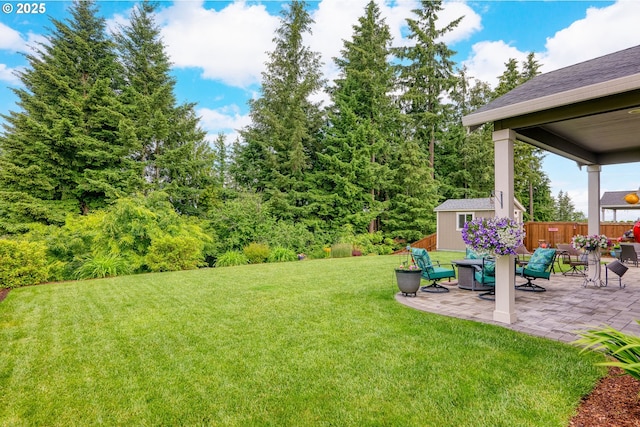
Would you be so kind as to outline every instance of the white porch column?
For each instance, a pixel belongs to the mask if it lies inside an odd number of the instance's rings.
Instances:
[[[496,217],[503,217],[514,218],[514,142],[517,135],[510,128],[493,132],[493,138],[495,154],[495,196],[494,200]],[[515,308],[515,289],[514,285],[515,271],[514,256],[500,256],[496,261],[495,305],[493,316],[493,320],[504,323],[514,323],[517,319]]]
[[[600,218],[599,214],[600,208],[600,179],[601,165],[587,165],[588,179],[588,235],[600,234]]]

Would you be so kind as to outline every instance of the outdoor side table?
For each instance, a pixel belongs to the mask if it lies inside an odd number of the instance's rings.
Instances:
[[[615,260],[605,266],[605,286],[609,285],[608,284],[608,272],[611,271],[617,275],[619,280],[619,287],[623,289],[626,285],[622,284],[621,279],[628,269],[629,268],[618,260]]]

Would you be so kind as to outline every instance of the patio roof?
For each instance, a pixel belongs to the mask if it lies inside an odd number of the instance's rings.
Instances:
[[[462,119],[464,125],[474,129],[488,122],[493,122],[494,130],[511,129],[516,132],[517,139],[575,161],[580,165],[605,165],[640,161],[640,45],[537,76],[499,98],[480,108]]]

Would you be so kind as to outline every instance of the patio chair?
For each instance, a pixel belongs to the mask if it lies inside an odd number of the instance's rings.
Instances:
[[[493,288],[488,291],[478,294],[479,298],[489,300],[495,300],[495,260],[492,258],[482,258],[482,266],[475,266],[476,270],[474,277],[475,281],[481,286],[489,286]]]
[[[547,290],[545,288],[534,283],[533,280],[540,278],[549,279],[556,255],[556,249],[538,247],[534,252],[526,266],[518,267],[516,269],[516,273],[526,279],[527,283],[521,285],[517,285],[516,289],[525,291],[538,292],[543,292]]]
[[[442,267],[439,262],[433,263],[427,251],[421,248],[411,248],[411,254],[412,258],[417,266],[422,270],[422,278],[433,282],[429,285],[420,287],[423,292],[427,292],[438,293],[449,292],[449,289],[437,283],[440,280],[446,278],[456,278],[455,270],[451,264],[451,268]]]
[[[516,250],[516,264],[520,266],[526,265],[528,261],[526,257],[531,255],[531,251],[530,253],[524,244],[521,244]]]
[[[637,267],[640,260],[640,243],[620,243],[621,252],[620,255],[620,261],[633,264]]]
[[[566,265],[569,265],[570,269],[562,273],[564,276],[580,276],[584,277],[586,274],[586,269],[588,265],[587,256],[579,251],[570,244],[557,244],[557,254],[562,261],[561,262]]]

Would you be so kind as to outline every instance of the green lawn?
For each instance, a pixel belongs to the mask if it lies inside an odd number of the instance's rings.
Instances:
[[[566,426],[580,399],[606,370],[592,366],[600,357],[592,354],[579,355],[576,348],[497,327],[420,312],[396,303],[393,268],[403,256],[379,256],[243,266],[44,285],[12,290],[0,306],[0,426],[147,426],[151,425],[288,426]],[[444,259],[456,258],[461,254],[435,254]]]

